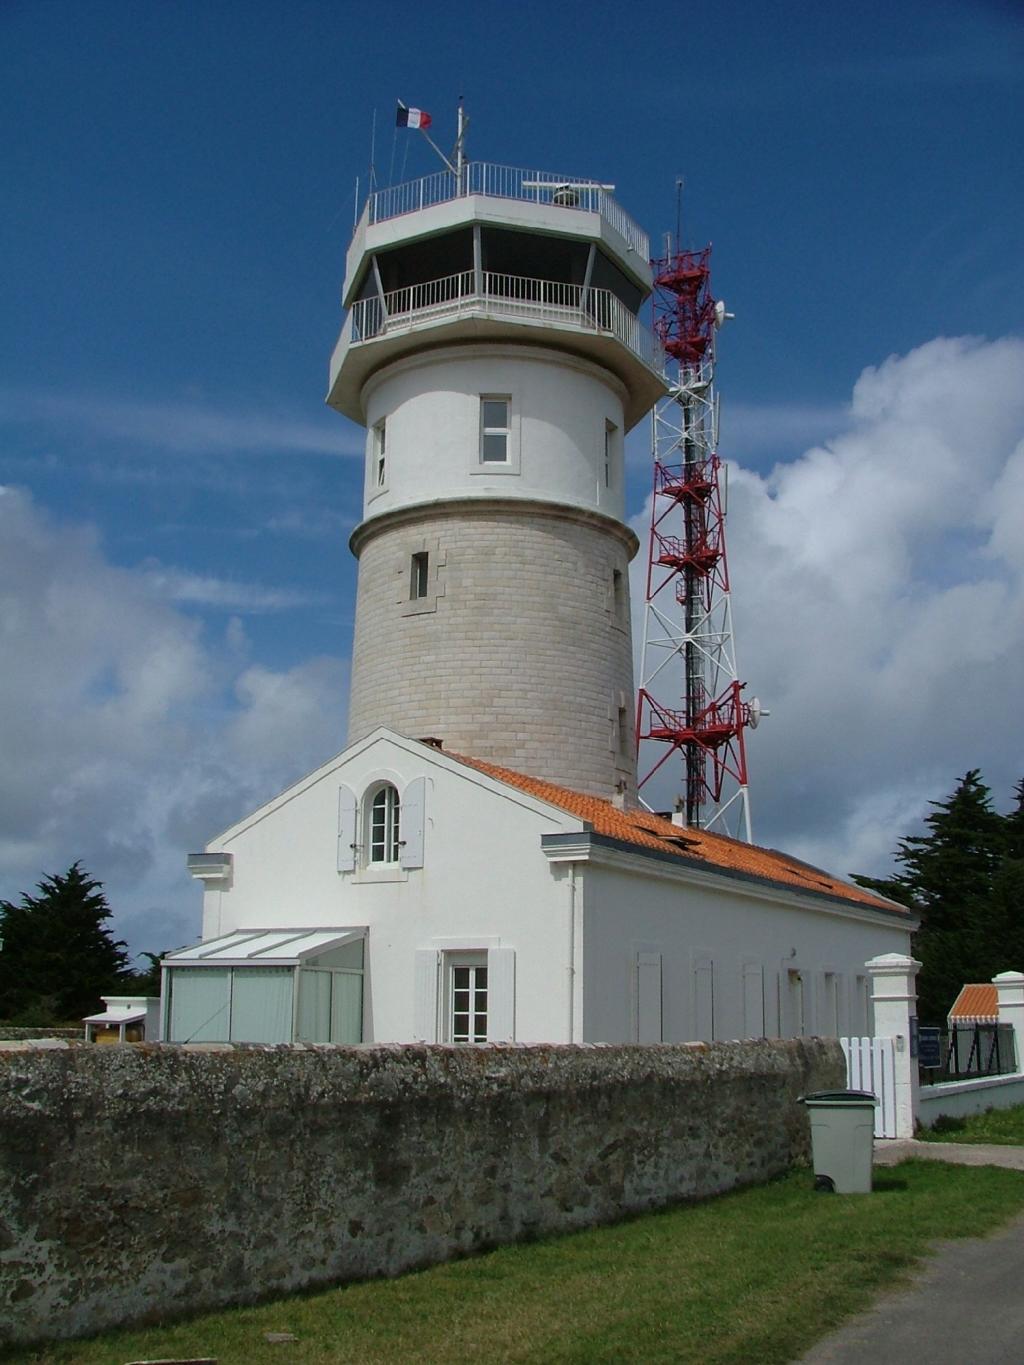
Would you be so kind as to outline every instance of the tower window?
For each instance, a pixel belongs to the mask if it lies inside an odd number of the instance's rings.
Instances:
[[[369,814],[368,846],[368,863],[372,865],[393,864],[399,862],[399,843],[400,803],[397,789],[388,783],[379,788],[372,798]]]
[[[428,595],[429,571],[429,552],[424,551],[413,553],[411,557],[410,580],[410,600],[425,599]]]
[[[482,396],[481,404],[480,463],[485,464],[508,464],[510,456],[509,450],[510,438],[510,398],[498,396]]]
[[[606,420],[604,435],[604,481],[605,487],[611,487],[615,441],[617,429],[614,423]]]
[[[373,472],[374,486],[381,489],[385,486],[387,478],[387,454],[386,419],[383,419],[373,427],[373,455],[374,465]]]

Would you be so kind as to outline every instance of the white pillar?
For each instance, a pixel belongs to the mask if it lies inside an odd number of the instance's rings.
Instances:
[[[915,1048],[912,1056],[911,1039],[916,1037],[916,976],[922,963],[910,957],[893,953],[875,957],[865,964],[872,979],[872,996],[875,1037],[891,1037],[894,1042],[896,1138],[913,1138],[918,1102],[918,1065]]]
[[[1013,1027],[1016,1052],[1016,1068],[1018,1073],[1024,1072],[1024,972],[1007,971],[999,974],[993,978],[993,984],[997,987],[999,1024],[1010,1023]]]

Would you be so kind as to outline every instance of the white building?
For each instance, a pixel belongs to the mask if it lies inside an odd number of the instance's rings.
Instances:
[[[622,438],[665,390],[657,345],[637,317],[651,286],[647,238],[600,185],[476,164],[372,195],[349,250],[344,295],[349,313],[332,361],[329,403],[367,427],[363,520],[350,538],[359,566],[348,749],[189,859],[206,886],[202,943],[165,963],[164,1037],[182,1039],[389,1041],[653,1041],[865,1030],[867,957],[910,949],[907,911],[778,854],[678,826],[636,808],[628,563],[639,547],[625,520]]]
[[[167,1034],[173,1040],[448,1041],[513,1040],[531,1042],[656,1041],[865,1032],[869,983],[862,964],[877,952],[906,950],[907,912],[785,856],[468,759],[381,729],[368,736],[222,835],[211,852],[189,860],[205,884],[203,944],[170,958]]]

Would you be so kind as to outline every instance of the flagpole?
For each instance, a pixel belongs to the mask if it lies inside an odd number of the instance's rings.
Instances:
[[[452,161],[445,155],[429,135],[421,124],[418,129],[449,171],[458,177],[459,173]],[[399,99],[398,104],[400,109],[404,110],[408,107]],[[461,110],[460,112],[460,124],[461,122]]]
[[[464,113],[463,98],[460,94],[457,116],[456,169],[458,194],[462,194],[464,186],[464,167],[465,163],[463,142],[464,138]]]

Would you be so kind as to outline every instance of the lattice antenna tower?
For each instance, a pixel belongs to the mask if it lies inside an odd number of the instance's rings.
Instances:
[[[638,791],[648,806],[653,788],[644,789],[676,754],[682,758],[684,769],[683,809],[687,826],[710,828],[751,842],[745,729],[755,727],[762,711],[757,700],[744,701],[736,667],[725,534],[726,474],[717,452],[718,404],[715,388],[716,333],[729,315],[711,293],[710,245],[698,251],[680,251],[677,226],[676,250],[654,262],[654,328],[665,350],[669,392],[652,411],[653,488],[641,668],[637,703]]]

